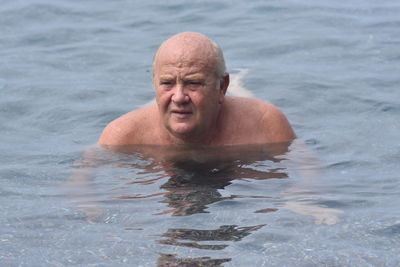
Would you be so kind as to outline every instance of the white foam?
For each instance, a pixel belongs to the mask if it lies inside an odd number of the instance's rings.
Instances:
[[[244,86],[242,81],[244,76],[248,74],[248,69],[237,69],[238,73],[232,74],[230,74],[230,85],[229,85],[227,93],[230,95],[244,97],[254,97],[254,94],[246,88]]]

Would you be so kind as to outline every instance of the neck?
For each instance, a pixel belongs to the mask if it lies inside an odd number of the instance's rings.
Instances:
[[[191,133],[182,135],[174,134],[170,132],[166,129],[164,127],[164,133],[162,137],[161,138],[166,141],[165,142],[166,144],[183,145],[204,145],[206,146],[212,144],[215,136],[216,134],[216,130],[214,127],[212,131],[208,131],[204,133]]]
[[[194,131],[189,133],[183,134],[179,134],[171,132],[161,123],[160,126],[161,127],[160,134],[161,143],[168,145],[170,144],[177,145],[194,145],[199,146],[197,145],[204,146],[213,145],[218,137],[219,127],[218,128],[219,123],[219,119],[217,117],[205,130],[199,131]]]

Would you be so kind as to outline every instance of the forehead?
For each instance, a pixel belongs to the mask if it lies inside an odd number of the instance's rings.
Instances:
[[[180,40],[168,42],[162,45],[158,51],[155,58],[155,70],[156,72],[166,68],[180,68],[203,69],[215,69],[216,65],[216,54],[213,48],[209,43],[203,42],[185,41]]]
[[[155,62],[155,66],[159,68],[168,67],[184,68],[182,67],[190,68],[209,68],[215,66],[215,59],[198,51],[178,50],[168,51],[158,54]]]

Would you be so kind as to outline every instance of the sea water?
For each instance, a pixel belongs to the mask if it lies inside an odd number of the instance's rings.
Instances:
[[[400,3],[393,0],[379,1],[357,0],[345,2],[319,1],[129,1],[3,0],[0,9],[0,118],[1,122],[0,149],[0,266],[7,266],[216,266],[399,266],[400,222],[398,207],[400,199],[400,119]],[[241,92],[275,104],[286,114],[298,136],[294,143],[231,147],[215,149],[194,147],[177,148],[148,146],[100,147],[94,145],[104,126],[115,118],[152,100],[154,95],[151,83],[151,61],[157,46],[168,37],[181,31],[198,31],[214,39],[223,48],[228,68],[234,80],[233,93]]]

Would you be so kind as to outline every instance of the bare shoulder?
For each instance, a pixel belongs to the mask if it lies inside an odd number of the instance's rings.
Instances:
[[[293,140],[296,136],[287,118],[282,111],[275,106],[269,103],[265,103],[265,107],[263,113],[262,122],[266,127],[270,134],[272,139],[276,142],[283,142]]]
[[[261,113],[263,109],[267,109],[273,105],[256,98],[245,97],[227,96],[225,97],[226,101],[228,105],[234,107],[235,110],[245,110],[246,112],[251,111],[255,113]]]
[[[255,98],[233,97],[229,97],[227,100],[229,105],[235,110],[237,110],[235,117],[238,118],[241,123],[254,130],[255,136],[253,136],[254,140],[258,140],[258,142],[283,142],[293,140],[296,136],[289,122],[283,112],[278,108],[272,104]]]
[[[157,110],[155,105],[151,105],[127,113],[116,119],[108,124],[103,131],[98,141],[98,144],[107,145],[141,144],[145,141],[143,139],[146,134],[151,133],[150,129],[154,128],[154,125],[151,124],[155,122],[155,116],[157,116]]]

